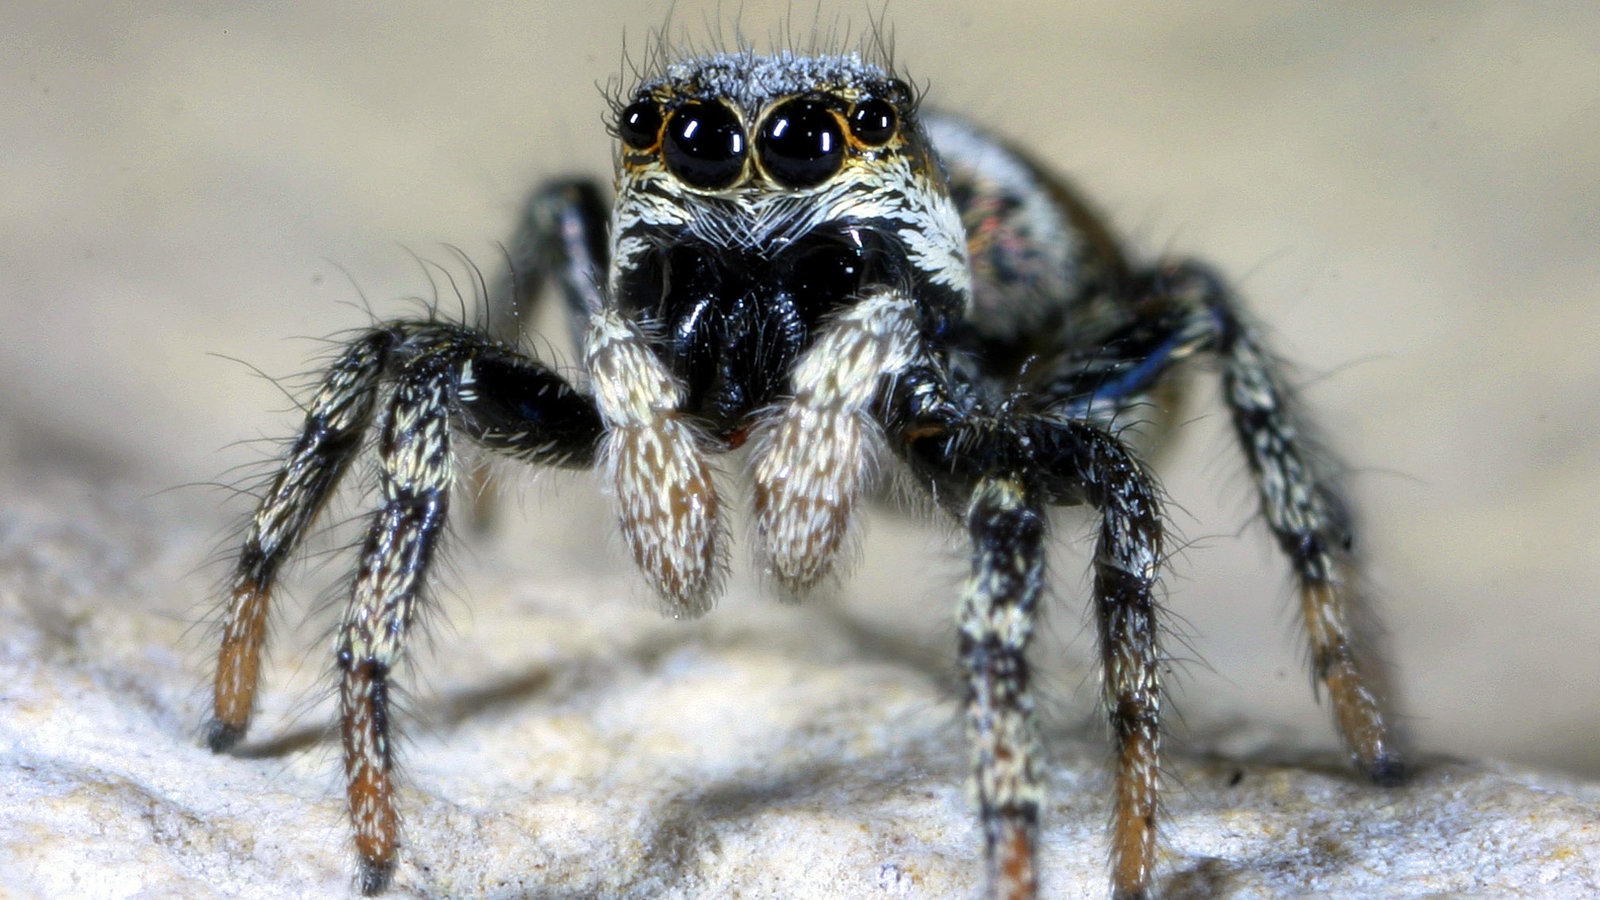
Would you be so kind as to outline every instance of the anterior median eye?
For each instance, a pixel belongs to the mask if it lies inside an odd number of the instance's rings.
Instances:
[[[742,174],[746,152],[745,136],[736,115],[726,106],[720,103],[691,102],[679,107],[671,113],[667,125],[664,146],[664,160],[670,171],[687,184],[704,189],[717,189],[732,186]]]
[[[777,183],[790,188],[813,187],[826,181],[838,171],[844,158],[844,140],[838,119],[830,109],[819,101],[795,99],[784,102],[772,110],[764,120],[757,141],[757,150],[763,168]]]

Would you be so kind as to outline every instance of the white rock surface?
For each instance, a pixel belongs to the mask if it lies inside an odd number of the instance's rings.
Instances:
[[[724,608],[702,623],[664,622],[629,596],[629,579],[561,573],[545,578],[480,557],[486,573],[469,577],[472,610],[436,633],[405,750],[407,843],[394,897],[965,897],[975,892],[977,839],[961,793],[965,755],[951,689],[928,645],[906,649],[836,604],[792,609],[752,597],[739,582]],[[13,897],[304,897],[348,894],[352,875],[319,654],[283,646],[266,684],[262,714],[240,755],[214,756],[198,744],[206,634],[185,568],[208,535],[190,525],[184,501],[136,499],[117,487],[10,471],[0,529],[0,786],[0,893]],[[1389,792],[1360,783],[1334,761],[1245,726],[1187,738],[1169,755],[1163,883],[1169,896],[1587,896],[1600,888],[1600,787],[1514,769],[1423,756],[1415,783]],[[1098,730],[1050,728],[1052,794],[1043,841],[1048,896],[1098,896],[1103,892],[1107,782]],[[545,539],[530,551],[560,558],[562,546]],[[283,645],[308,629],[280,627]]]

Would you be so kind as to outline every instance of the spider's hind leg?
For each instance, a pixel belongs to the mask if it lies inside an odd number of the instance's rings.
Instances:
[[[589,317],[601,308],[608,261],[608,212],[600,186],[587,179],[565,179],[543,183],[526,199],[515,235],[506,250],[508,267],[489,298],[489,329],[496,339],[515,344],[546,282],[553,279],[559,287],[576,337]]]
[[[1109,423],[1149,396],[1179,361],[1195,353],[1211,353],[1220,363],[1224,401],[1256,486],[1263,517],[1289,561],[1298,586],[1301,616],[1308,638],[1314,677],[1327,689],[1338,731],[1356,765],[1379,784],[1393,784],[1403,779],[1403,763],[1369,662],[1361,658],[1355,616],[1359,599],[1354,590],[1355,564],[1352,519],[1336,465],[1308,432],[1273,355],[1266,348],[1222,278],[1196,262],[1176,262],[1151,270],[1135,282],[1129,324],[1109,339],[1053,367],[1043,380],[1054,409],[1069,417]]]
[[[554,281],[562,296],[574,345],[580,345],[589,318],[601,308],[608,262],[608,211],[601,186],[588,179],[565,179],[546,182],[534,190],[525,201],[514,236],[506,248],[506,267],[486,297],[486,326],[491,337],[513,347],[521,342],[548,282]],[[479,460],[467,468],[463,476],[470,523],[476,531],[492,527],[497,509],[495,482],[489,460]]]
[[[1161,273],[1173,295],[1204,309],[1217,326],[1216,351],[1223,364],[1223,393],[1239,441],[1257,486],[1264,518],[1289,560],[1299,588],[1302,621],[1307,633],[1314,676],[1326,685],[1338,729],[1353,760],[1376,783],[1393,786],[1404,779],[1404,767],[1398,742],[1389,725],[1370,662],[1360,657],[1358,623],[1351,620],[1357,609],[1353,522],[1336,467],[1297,418],[1293,398],[1278,371],[1278,364],[1240,312],[1233,297],[1218,277],[1196,264],[1178,264]]]

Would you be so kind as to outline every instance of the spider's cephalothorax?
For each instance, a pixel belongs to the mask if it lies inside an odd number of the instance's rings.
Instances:
[[[734,55],[678,67],[639,88],[619,116],[621,147],[618,199],[612,219],[609,290],[624,314],[647,329],[654,347],[689,393],[683,409],[703,418],[714,435],[737,442],[752,413],[786,392],[789,373],[822,324],[874,286],[893,285],[918,298],[918,327],[938,331],[965,310],[969,288],[963,229],[913,114],[907,85],[850,58],[768,58]]]
[[[1223,281],[1194,262],[1132,267],[1088,206],[1023,155],[958,120],[920,115],[910,90],[887,69],[857,57],[733,52],[674,62],[616,103],[617,195],[608,215],[601,190],[586,181],[557,182],[536,192],[487,330],[433,320],[386,321],[348,343],[308,406],[305,424],[249,523],[225,613],[208,742],[222,751],[244,735],[253,704],[270,594],[280,568],[375,427],[380,499],[336,641],[345,772],[364,892],[383,890],[398,857],[389,690],[444,525],[460,439],[531,463],[602,468],[613,485],[622,533],[640,569],[672,615],[698,615],[713,602],[724,561],[724,516],[707,457],[751,442],[749,474],[761,562],[788,592],[803,592],[830,574],[881,449],[967,528],[972,570],[958,606],[959,649],[988,896],[1022,898],[1038,892],[1035,851],[1042,795],[1026,654],[1041,589],[1047,506],[1088,503],[1100,517],[1092,586],[1116,764],[1111,849],[1113,892],[1138,897],[1153,886],[1163,657],[1153,593],[1163,556],[1158,492],[1113,428],[1172,385],[1176,364],[1198,353],[1218,360],[1227,404],[1267,522],[1296,575],[1315,674],[1328,690],[1341,736],[1357,765],[1382,784],[1399,779],[1401,764],[1378,699],[1357,657],[1350,619],[1351,524],[1330,464],[1308,447],[1280,375]],[[518,348],[511,324],[544,280],[557,280],[578,328],[587,383],[575,386]]]

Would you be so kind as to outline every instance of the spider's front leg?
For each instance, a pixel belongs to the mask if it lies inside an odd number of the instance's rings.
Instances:
[[[544,366],[456,327],[435,326],[404,344],[379,444],[379,490],[383,505],[373,518],[348,605],[337,635],[335,653],[340,676],[341,731],[349,806],[360,864],[359,886],[366,895],[383,891],[392,876],[398,841],[398,822],[393,797],[390,674],[400,659],[444,527],[455,469],[452,434],[455,429],[491,449],[529,461],[585,467],[593,463],[603,428],[595,405]]]
[[[943,374],[924,368],[902,375],[889,396],[888,421],[913,469],[948,496],[968,496],[964,515],[973,548],[972,567],[960,610],[961,661],[967,682],[967,725],[974,748],[972,779],[984,835],[990,897],[1031,898],[1037,894],[1036,845],[1041,794],[1027,654],[1040,593],[1046,504],[1091,504],[1101,515],[1095,558],[1094,600],[1102,654],[1106,709],[1115,741],[1116,765],[1111,854],[1113,889],[1118,898],[1145,895],[1154,869],[1158,775],[1161,653],[1153,594],[1161,558],[1161,526],[1156,489],[1119,439],[1092,424],[1036,414],[986,411],[972,401],[956,401]]]
[[[335,656],[339,674],[341,732],[348,801],[360,865],[359,888],[368,895],[384,890],[392,876],[398,841],[398,823],[393,797],[390,673],[399,660],[445,521],[454,467],[449,419],[455,378],[447,359],[431,355],[412,360],[401,368],[378,447],[381,460],[379,488],[383,501],[363,546],[352,595],[337,633]]]
[[[1026,478],[1016,471],[986,475],[973,491],[965,519],[973,550],[970,576],[965,586],[958,615],[960,663],[966,680],[967,731],[974,750],[970,785],[974,793],[984,839],[990,897],[1023,900],[1037,893],[1036,846],[1042,793],[1028,663],[1025,652],[1031,637],[1042,580],[1045,520]]]
[[[268,601],[278,569],[300,540],[360,446],[379,392],[390,387],[378,444],[380,510],[374,515],[336,641],[344,767],[360,865],[359,886],[365,894],[381,892],[392,875],[398,842],[398,823],[393,796],[391,673],[400,660],[445,525],[455,468],[454,438],[461,435],[492,450],[535,463],[583,467],[593,464],[604,426],[594,404],[546,367],[462,327],[430,322],[390,322],[356,339],[330,370],[308,410],[302,432],[252,518],[236,570],[215,683],[214,717],[207,734],[213,750],[225,750],[244,735],[259,670]]]

